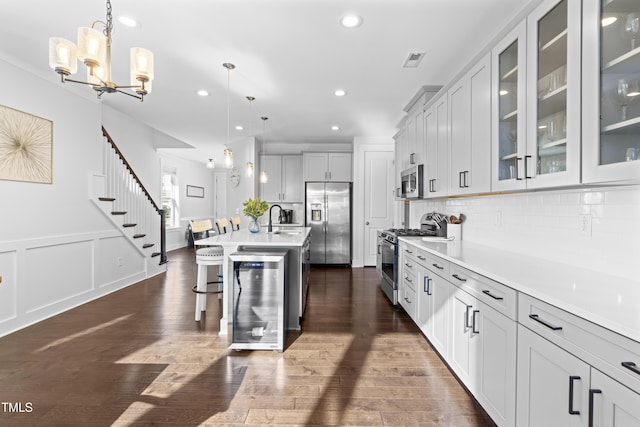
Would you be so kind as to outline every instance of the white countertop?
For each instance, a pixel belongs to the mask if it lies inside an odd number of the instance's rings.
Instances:
[[[518,254],[475,243],[463,241],[439,242],[425,242],[419,237],[402,237],[398,240],[412,244],[442,258],[538,299],[634,340],[640,342],[640,281],[632,280],[534,257]]]
[[[308,227],[299,227],[295,228],[287,228],[287,230],[283,230],[283,234],[271,233],[267,233],[265,229],[257,233],[251,233],[246,229],[242,229],[224,234],[220,234],[203,239],[196,240],[194,245],[211,245],[232,246],[253,245],[257,246],[292,247],[302,247],[311,229]],[[299,232],[299,234],[286,234],[293,232]]]
[[[272,226],[274,229],[278,227],[304,227],[304,224],[300,223],[289,223],[287,224],[273,223]],[[263,227],[268,227],[268,223],[260,223],[260,226]]]

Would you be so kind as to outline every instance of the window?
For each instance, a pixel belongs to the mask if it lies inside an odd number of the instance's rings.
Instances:
[[[165,228],[175,228],[180,226],[179,203],[179,192],[177,171],[174,169],[163,168],[162,175],[162,195],[161,199],[162,209],[165,210]]]

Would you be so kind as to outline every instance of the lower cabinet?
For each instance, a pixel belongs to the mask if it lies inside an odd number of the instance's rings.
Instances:
[[[590,416],[592,419],[592,425],[600,427],[640,427],[640,395],[631,390],[597,370],[592,368],[591,375],[591,387],[589,391],[590,407]]]
[[[518,334],[518,378],[517,397],[518,411],[517,426],[563,427],[586,426],[588,415],[588,395],[590,372],[589,366],[576,357],[524,327],[519,325]]]
[[[448,354],[449,330],[449,302],[451,285],[444,279],[427,268],[423,267],[419,269],[419,277],[416,287],[418,306],[417,325],[433,346],[445,359]]]

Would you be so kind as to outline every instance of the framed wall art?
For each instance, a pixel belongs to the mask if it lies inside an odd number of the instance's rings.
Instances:
[[[202,187],[187,185],[186,188],[186,193],[187,197],[193,197],[204,198],[204,188]]]
[[[12,108],[0,105],[0,179],[7,180],[52,184],[52,134],[53,122]]]

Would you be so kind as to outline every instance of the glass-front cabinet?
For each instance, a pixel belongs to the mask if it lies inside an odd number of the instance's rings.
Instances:
[[[584,38],[583,43],[583,182],[630,181],[640,181],[640,0],[584,0],[583,13]]]
[[[496,157],[492,163],[492,189],[496,191],[521,188],[525,188],[524,171],[524,158],[526,154],[526,24],[524,20],[500,42],[492,49],[492,109],[493,138],[492,151]]]
[[[527,27],[527,95],[529,108],[527,112],[527,149],[520,169],[527,188],[534,188],[578,184],[581,176],[580,151],[581,145],[580,130],[581,53],[581,0],[549,0],[543,2],[528,16]]]

